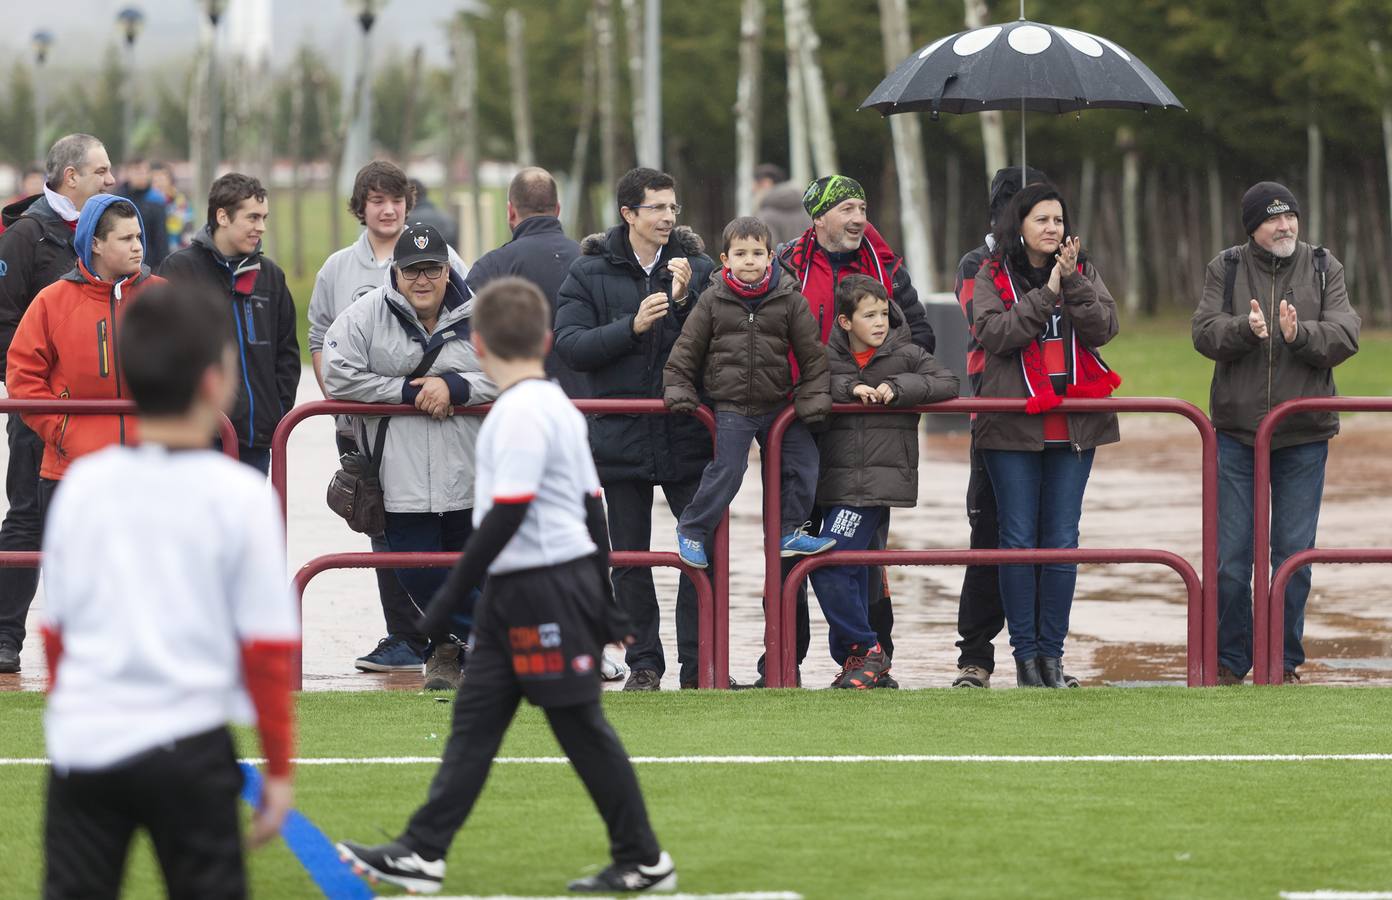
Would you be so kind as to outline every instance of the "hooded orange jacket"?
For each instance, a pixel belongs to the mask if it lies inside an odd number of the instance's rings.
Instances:
[[[148,286],[163,280],[142,266],[141,272],[115,285],[97,278],[80,259],[75,269],[37,294],[20,322],[7,356],[6,383],[11,399],[47,400],[62,399],[122,399],[129,396],[123,390],[117,350],[117,327],[126,302]],[[59,480],[73,460],[110,445],[137,442],[135,417],[50,414],[24,414],[24,421],[46,444],[39,476]]]

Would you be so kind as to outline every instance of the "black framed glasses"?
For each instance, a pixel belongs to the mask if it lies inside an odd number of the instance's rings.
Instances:
[[[408,282],[414,282],[423,276],[430,281],[438,280],[444,274],[445,266],[437,262],[405,268],[400,270],[403,279]]]

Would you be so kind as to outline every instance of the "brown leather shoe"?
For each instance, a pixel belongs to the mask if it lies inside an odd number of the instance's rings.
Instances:
[[[642,668],[635,668],[631,672],[622,690],[626,692],[656,692],[661,690],[661,677],[655,670]]]
[[[1283,684],[1301,684],[1301,676],[1293,669],[1284,671],[1282,680]]]
[[[1218,669],[1218,675],[1217,682],[1219,686],[1230,686],[1241,685],[1244,681],[1244,677],[1235,675],[1230,669],[1225,666],[1220,665]]]
[[[463,680],[462,661],[463,654],[459,645],[451,641],[436,646],[424,665],[424,690],[431,691],[457,690]]]

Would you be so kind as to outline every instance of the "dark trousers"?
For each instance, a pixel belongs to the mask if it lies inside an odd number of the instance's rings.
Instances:
[[[972,665],[994,672],[994,650],[992,642],[1005,626],[997,567],[993,565],[967,566],[959,599],[958,628],[959,668]],[[996,498],[982,454],[973,443],[966,500],[971,549],[996,549],[1000,546]]]
[[[1252,666],[1252,599],[1254,502],[1253,497],[1253,448],[1222,432],[1218,438],[1219,464],[1219,620],[1218,624],[1219,662],[1238,676],[1244,676]],[[1270,454],[1271,495],[1270,564],[1272,572],[1294,553],[1314,547],[1329,443],[1320,441],[1277,449]],[[1305,610],[1311,583],[1311,567],[1299,568],[1288,583],[1284,598],[1283,668],[1290,672],[1305,661],[1302,641]]]
[[[612,579],[616,601],[633,623],[635,642],[626,649],[626,662],[630,669],[649,669],[661,675],[665,672],[665,657],[659,634],[660,613],[650,567],[613,568]],[[603,484],[611,545],[613,551],[647,551],[651,548],[653,484],[639,481],[617,481]],[[678,586],[675,611],[680,682],[696,683],[698,675],[698,607],[694,587],[684,575]],[[664,483],[661,487],[669,508],[679,518],[696,493],[698,480]]]
[[[402,585],[395,570],[376,568],[375,572],[387,634],[405,638],[420,649],[424,647],[427,641],[424,635],[420,634],[418,628],[419,613],[415,609],[410,596]],[[336,434],[336,441],[340,455],[357,451],[357,444],[353,439],[342,434]],[[387,552],[391,549],[384,538],[371,538],[371,548],[373,552]]]
[[[1078,453],[1067,447],[1049,447],[1041,451],[1014,451],[986,450],[984,454],[998,502],[999,536],[1001,549],[1077,548],[1083,498],[1095,451],[1091,449]],[[1077,564],[999,566],[1000,589],[1015,659],[1062,658],[1076,580]]]
[[[482,790],[494,758],[523,694],[516,681],[503,685],[493,682],[483,683],[466,677],[456,696],[451,733],[425,804],[414,813],[400,841],[427,859],[443,859],[454,836],[466,820]],[[603,715],[599,701],[543,709],[557,741],[584,784],[607,827],[613,861],[653,864],[660,854],[634,770],[619,739]]]
[[[465,509],[441,513],[386,513],[384,543],[391,552],[434,552],[462,550],[472,532],[472,509]],[[450,569],[446,567],[396,569],[395,573],[401,587],[407,595],[412,615],[407,632],[390,632],[422,646],[426,639],[419,631],[417,623],[436,592],[445,583]],[[454,616],[455,634],[465,640],[473,622],[473,607],[479,593],[475,590],[470,599]]]
[[[832,658],[842,666],[855,649],[861,655],[879,640],[869,621],[870,599],[870,572],[878,567],[856,566],[829,566],[813,571],[810,580],[829,627],[828,641]],[[855,507],[837,506],[828,509],[822,523],[821,536],[833,538],[836,542],[833,551],[869,550],[875,544],[880,523],[888,509],[884,507]]]
[[[746,416],[731,412],[719,412],[717,416],[716,450],[713,459],[706,467],[695,495],[680,516],[678,526],[684,536],[704,543],[708,540],[741,487],[748,464],[750,445],[757,439],[762,452],[770,428],[778,413],[755,416]],[[785,536],[793,532],[805,522],[814,500],[819,466],[818,449],[805,425],[800,421],[793,421],[783,439],[780,473],[781,489],[780,534]]]
[[[263,475],[268,475],[271,458],[271,452],[269,448],[255,448],[240,444],[238,449],[240,462],[251,467]]]
[[[114,900],[118,897],[130,842],[139,827],[148,830],[172,900],[246,897],[246,889],[237,801],[242,781],[229,731],[219,728],[151,751],[117,767],[94,772],[50,773],[44,834],[46,866],[44,900]]]
[[[6,424],[9,452],[6,486],[9,508],[0,527],[0,551],[38,551],[41,547],[43,524],[43,504],[40,491],[40,470],[44,447],[42,439],[24,424],[19,415],[10,414]],[[39,581],[39,570],[35,568],[0,568],[0,636],[22,646],[26,633],[25,622]]]

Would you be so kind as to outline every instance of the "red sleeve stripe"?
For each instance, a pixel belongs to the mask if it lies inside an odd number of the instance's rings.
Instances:
[[[505,496],[495,496],[493,499],[494,504],[511,505],[530,503],[534,500],[536,495],[532,494]]]
[[[57,671],[63,648],[61,633],[56,630],[44,627],[41,632],[45,649],[46,663],[48,674],[48,682],[46,690],[51,693],[56,683]]]
[[[245,684],[256,709],[258,730],[269,774],[277,777],[289,775],[293,741],[293,719],[290,688],[293,657],[298,645],[290,641],[263,641],[242,641],[241,654]]]

